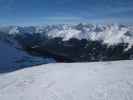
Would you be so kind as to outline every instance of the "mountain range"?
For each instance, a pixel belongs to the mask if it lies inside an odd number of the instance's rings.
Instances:
[[[33,57],[49,58],[53,58],[58,62],[83,62],[94,61],[98,61],[105,60],[103,61],[112,60],[123,60],[132,59],[133,57],[133,27],[132,25],[112,24],[97,24],[99,25],[91,24],[85,24],[79,23],[81,24],[73,25],[63,24],[55,25],[35,26],[1,26],[0,29],[0,39],[1,43],[7,44],[16,49],[20,51],[20,50],[24,52]],[[0,48],[3,48],[2,45]]]

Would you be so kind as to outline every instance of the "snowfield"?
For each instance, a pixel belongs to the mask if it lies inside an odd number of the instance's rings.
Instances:
[[[105,62],[83,63],[74,63],[68,64],[64,63],[60,64],[50,64],[44,65],[28,68],[22,70],[18,70],[18,71],[0,75],[0,100],[133,100],[133,62],[132,60],[130,61],[125,61],[109,62]]]

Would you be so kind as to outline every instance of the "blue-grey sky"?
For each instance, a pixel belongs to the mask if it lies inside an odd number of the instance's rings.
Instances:
[[[77,23],[81,22],[86,23],[86,22],[91,23],[133,23],[133,0],[0,0],[0,24],[9,25],[37,25],[50,24],[69,23]]]

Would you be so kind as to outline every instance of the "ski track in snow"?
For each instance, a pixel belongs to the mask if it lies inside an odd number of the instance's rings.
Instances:
[[[132,60],[130,61],[126,61],[106,62],[84,63],[80,63],[64,64],[66,63],[58,64],[50,64],[38,66],[36,67],[28,68],[5,74],[0,74],[0,100],[133,100],[133,64]]]

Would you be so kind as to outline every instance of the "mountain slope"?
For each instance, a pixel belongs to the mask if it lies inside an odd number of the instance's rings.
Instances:
[[[34,57],[30,55],[23,50],[22,49],[21,47],[16,41],[9,37],[5,34],[2,34],[1,32],[0,36],[1,34],[0,39],[0,73],[5,72],[12,71],[26,67],[29,67],[33,65],[43,64],[55,61],[51,59],[46,59],[48,58],[44,59],[39,57]]]
[[[13,66],[11,67],[16,66],[17,63],[15,63],[16,61],[22,59],[22,57],[26,56],[28,55],[20,50],[18,50],[14,47],[13,47],[10,45],[1,41],[0,42],[0,57],[1,55],[0,59],[1,61],[0,62],[1,68],[2,66],[4,70],[7,66],[8,69],[8,66]]]
[[[33,67],[6,74],[0,75],[0,100],[133,100],[133,65],[132,67],[133,63],[132,61],[120,61],[116,62],[106,62],[84,63],[80,63],[64,64],[66,63],[58,64],[51,64]]]

